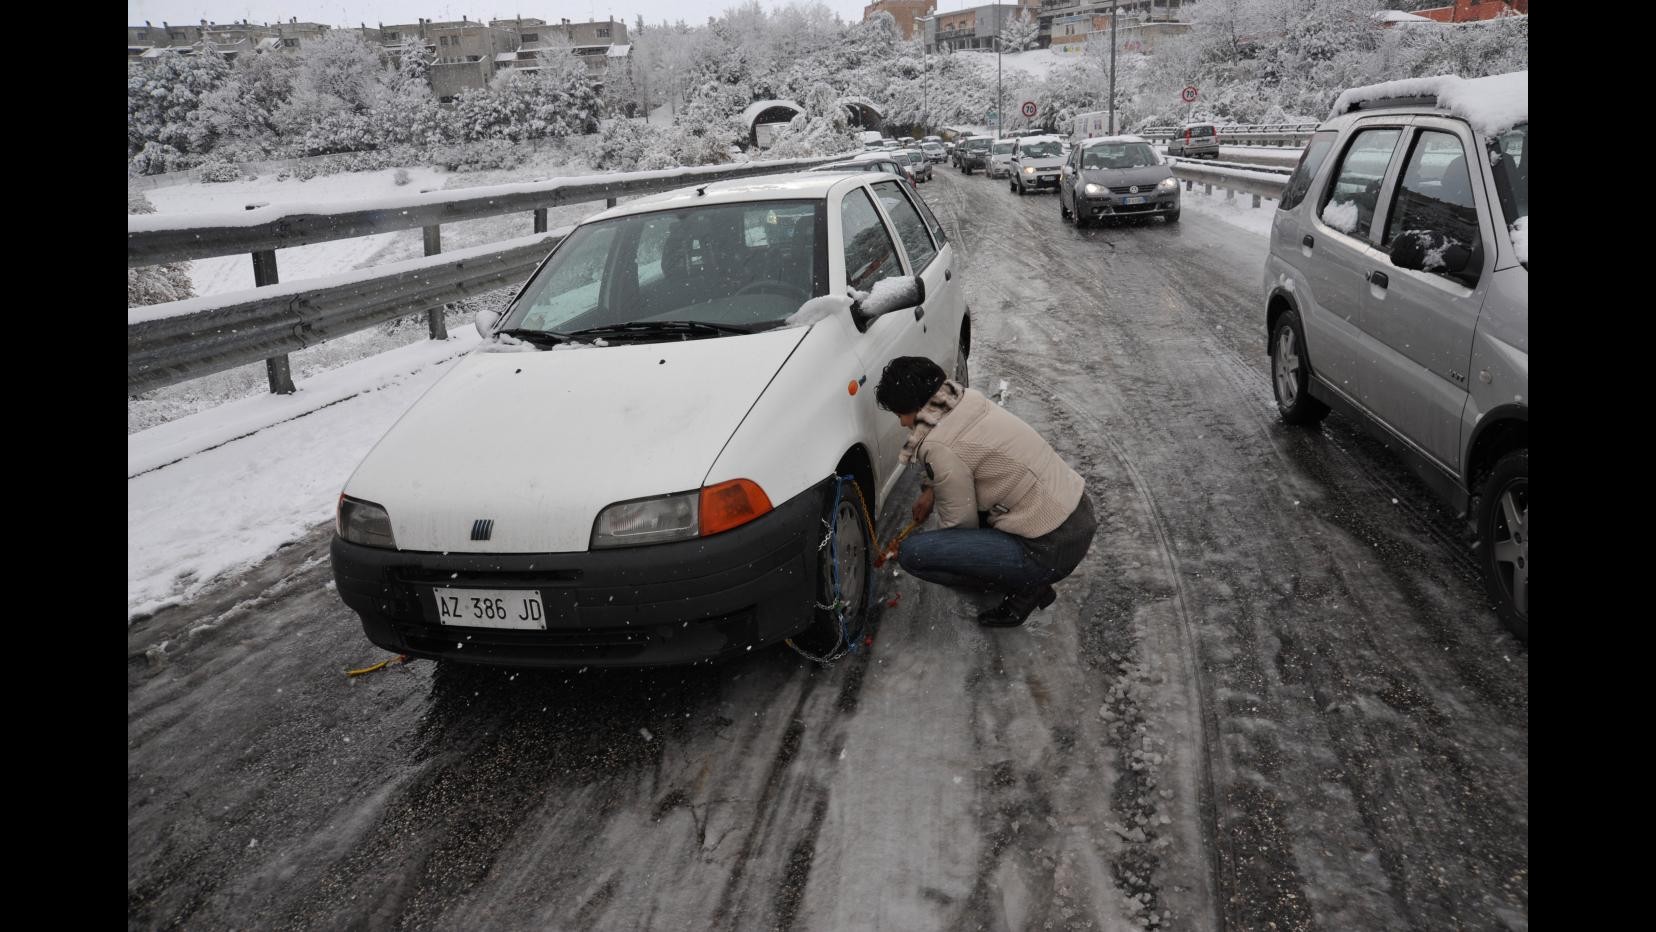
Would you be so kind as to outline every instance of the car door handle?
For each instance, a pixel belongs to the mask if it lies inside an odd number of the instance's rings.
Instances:
[[[1366,276],[1369,283],[1382,289],[1388,288],[1389,284],[1389,278],[1386,273],[1379,271],[1373,271]]]
[[[946,281],[952,280],[952,269],[946,269],[945,272],[945,277],[944,275]]]
[[[1302,240],[1302,245],[1308,248],[1314,248],[1314,237],[1307,233]]]
[[[923,306],[916,306],[914,309],[914,318],[917,322],[924,317],[925,313]]]

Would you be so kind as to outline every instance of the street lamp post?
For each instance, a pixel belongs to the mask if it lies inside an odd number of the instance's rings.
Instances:
[[[1001,138],[1004,123],[1002,89],[1002,58],[1003,42],[1001,34],[1001,7],[999,3],[995,6],[996,16],[996,29],[995,40],[997,52],[997,96],[995,114],[996,112],[996,139]]]

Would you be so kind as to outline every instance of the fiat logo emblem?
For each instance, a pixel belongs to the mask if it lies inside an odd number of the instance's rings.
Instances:
[[[1139,189],[1138,186],[1134,185],[1129,187],[1129,193],[1137,193]]]

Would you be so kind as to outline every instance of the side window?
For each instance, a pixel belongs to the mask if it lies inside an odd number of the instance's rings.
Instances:
[[[1311,184],[1332,146],[1337,134],[1331,130],[1314,133],[1304,152],[1298,165],[1285,186],[1278,209],[1290,210],[1298,206],[1309,192]]]
[[[1433,231],[1443,234],[1451,245],[1466,249],[1475,257],[1480,254],[1481,236],[1466,152],[1459,137],[1447,132],[1424,130],[1417,135],[1397,190],[1382,244],[1389,245],[1396,236],[1418,231]],[[1474,261],[1468,267],[1468,276],[1475,282],[1481,263]]]
[[[949,240],[939,222],[923,198],[911,187],[909,193],[914,203],[925,220],[939,251]]]
[[[848,287],[861,291],[868,291],[877,280],[902,275],[902,270],[895,246],[887,230],[864,189],[859,188],[845,195],[841,205],[841,219]]]
[[[916,274],[924,270],[937,255],[938,249],[933,243],[926,223],[896,182],[879,182],[873,187],[898,231]]]
[[[1325,196],[1320,211],[1320,216],[1325,223],[1343,233],[1362,239],[1368,238],[1383,179],[1401,132],[1398,128],[1365,129],[1356,134],[1348,147]]]

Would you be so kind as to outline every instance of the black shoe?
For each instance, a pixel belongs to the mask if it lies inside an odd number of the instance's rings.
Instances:
[[[1037,604],[1037,609],[1044,609],[1054,603],[1056,599],[1056,595],[1055,591],[1051,585],[1044,585],[1040,592]]]
[[[1052,590],[1048,588],[1019,592],[1009,595],[997,606],[979,614],[978,619],[980,624],[991,627],[1013,627],[1022,625],[1031,613],[1041,605],[1041,601]]]

